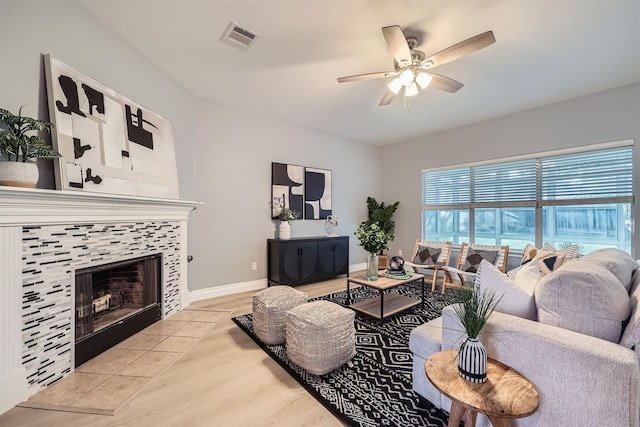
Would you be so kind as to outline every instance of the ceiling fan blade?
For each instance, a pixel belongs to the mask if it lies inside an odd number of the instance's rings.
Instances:
[[[388,105],[394,100],[396,95],[393,91],[389,90],[388,90],[382,99],[379,105],[382,106]]]
[[[464,86],[463,84],[453,79],[438,74],[432,73],[428,73],[432,78],[431,82],[428,87],[431,87],[442,90],[452,93],[456,92]]]
[[[339,83],[355,81],[366,80],[381,78],[388,77],[396,74],[396,71],[390,71],[386,72],[379,72],[362,74],[343,77],[337,79]]]
[[[383,35],[390,51],[398,63],[404,66],[408,65],[412,62],[410,50],[405,36],[401,28],[397,25],[384,27],[382,29]]]
[[[431,67],[442,65],[460,58],[495,43],[495,38],[492,31],[489,31],[475,36],[453,45],[433,55],[424,61],[432,63]]]

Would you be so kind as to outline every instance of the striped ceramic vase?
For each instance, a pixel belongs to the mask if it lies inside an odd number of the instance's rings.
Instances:
[[[483,383],[486,381],[487,365],[487,353],[482,343],[475,338],[470,338],[462,345],[458,355],[458,365],[459,375],[465,380],[476,383]]]

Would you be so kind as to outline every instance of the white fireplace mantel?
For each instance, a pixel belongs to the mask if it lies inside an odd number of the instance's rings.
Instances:
[[[184,221],[188,220],[189,212],[204,203],[200,202],[171,199],[144,198],[142,197],[96,193],[88,193],[77,191],[60,191],[40,189],[26,189],[15,187],[0,187],[0,226],[54,224],[69,223],[89,221],[96,223],[103,222],[116,222],[120,220],[163,220]]]
[[[0,414],[10,409],[18,403],[27,399],[29,394],[25,369],[22,364],[22,321],[21,314],[23,263],[22,241],[23,227],[69,224],[97,224],[129,222],[179,222],[183,231],[180,235],[180,293],[183,299],[188,295],[187,280],[187,223],[190,211],[203,204],[201,202],[91,193],[76,191],[61,191],[42,189],[28,189],[0,186],[0,288],[4,294],[0,301]]]

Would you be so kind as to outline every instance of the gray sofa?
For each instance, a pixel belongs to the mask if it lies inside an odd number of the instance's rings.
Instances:
[[[594,251],[585,257],[566,262],[562,267],[544,277],[537,283],[534,294],[538,320],[531,320],[495,311],[487,323],[480,338],[487,349],[488,355],[518,370],[536,386],[540,396],[540,406],[534,415],[511,422],[515,426],[586,426],[603,427],[640,426],[640,290],[640,269],[638,263],[625,253],[616,249]],[[426,377],[424,370],[425,361],[432,354],[440,350],[457,349],[465,336],[451,306],[443,309],[443,316],[416,328],[411,333],[409,346],[413,354],[413,388],[417,393],[437,406],[449,411],[451,402],[434,388]],[[481,414],[478,418],[478,426],[490,426],[488,419]]]

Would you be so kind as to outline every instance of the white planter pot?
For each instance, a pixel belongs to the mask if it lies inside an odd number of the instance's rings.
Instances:
[[[30,188],[35,188],[39,178],[39,171],[35,161],[30,160],[26,162],[4,161],[0,161],[0,185],[7,186],[25,187]]]
[[[291,235],[290,230],[290,225],[288,221],[281,221],[279,225],[278,234],[279,239],[290,239]]]

